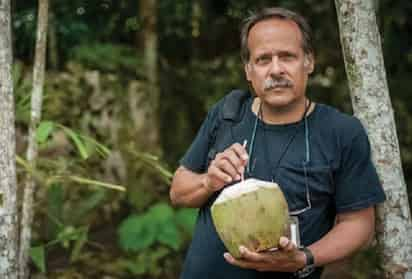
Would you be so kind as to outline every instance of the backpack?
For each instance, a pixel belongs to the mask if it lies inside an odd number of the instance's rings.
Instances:
[[[225,136],[228,136],[231,131],[232,126],[233,126],[240,122],[245,112],[245,108],[244,103],[252,94],[248,91],[236,89],[237,90],[233,90],[222,99],[223,104],[219,112],[218,119],[215,126],[212,129],[211,137],[209,141],[209,150],[207,160],[207,166],[214,159],[216,155],[222,148],[219,144],[220,140]]]

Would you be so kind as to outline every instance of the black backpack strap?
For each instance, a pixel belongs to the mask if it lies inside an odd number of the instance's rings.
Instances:
[[[250,97],[250,93],[251,92],[237,89],[236,90],[232,90],[226,97],[225,95],[222,111],[222,119],[225,120],[230,120],[235,122],[239,122],[242,118],[243,116],[244,108],[243,104],[245,100],[249,97]]]
[[[209,144],[208,163],[215,158],[217,152],[217,148],[218,142],[225,134],[230,132],[231,127],[235,124],[241,121],[245,110],[244,102],[251,96],[249,91],[240,90],[236,89],[238,90],[233,90],[224,97],[222,106],[219,113],[219,118],[217,122],[215,127],[213,127],[212,135]]]

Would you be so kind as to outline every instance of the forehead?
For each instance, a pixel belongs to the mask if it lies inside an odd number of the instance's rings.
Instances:
[[[303,51],[302,46],[302,34],[297,24],[293,20],[274,18],[270,18],[256,23],[250,30],[248,36],[248,47],[252,55],[256,52],[260,52],[264,50],[279,51],[299,51],[299,49]]]

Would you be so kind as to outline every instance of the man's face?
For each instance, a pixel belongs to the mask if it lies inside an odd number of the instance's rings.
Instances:
[[[248,46],[250,53],[250,57],[249,61],[245,66],[246,75],[247,79],[251,84],[256,94],[264,104],[274,108],[280,108],[295,107],[304,101],[305,97],[305,92],[308,75],[313,71],[314,63],[312,55],[305,55],[302,46],[302,35],[300,29],[294,21],[274,18],[259,22],[253,26],[249,32],[248,39]]]

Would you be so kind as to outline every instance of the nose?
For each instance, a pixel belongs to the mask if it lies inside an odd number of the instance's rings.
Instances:
[[[284,72],[284,68],[278,56],[274,55],[272,58],[272,60],[270,70],[270,74],[273,75],[278,76],[283,74]]]

